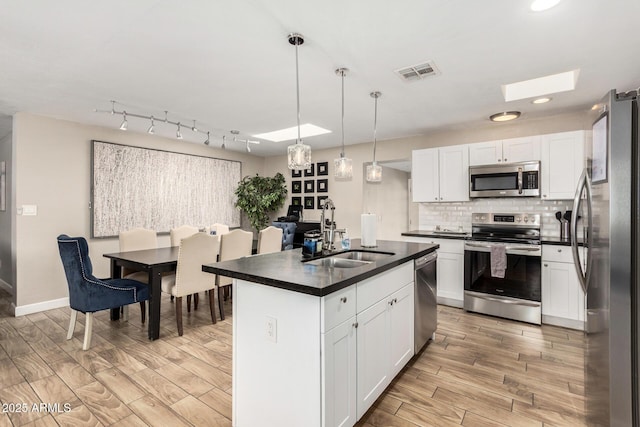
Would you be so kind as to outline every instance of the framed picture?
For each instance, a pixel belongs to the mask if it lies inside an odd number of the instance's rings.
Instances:
[[[324,200],[328,198],[328,196],[327,195],[323,195],[321,196],[317,196],[317,207],[318,209],[322,209],[322,206],[324,202]]]
[[[302,191],[302,181],[292,181],[292,193],[301,193]]]
[[[311,193],[315,192],[315,181],[313,180],[305,180],[304,183],[304,192],[307,193]]]
[[[319,176],[323,176],[328,175],[328,162],[318,162],[317,165],[317,175]]]
[[[305,196],[304,199],[304,209],[314,209],[314,204],[315,198],[312,196]]]
[[[297,178],[302,177],[302,170],[295,170],[295,169],[291,171],[291,174],[292,178]]]
[[[301,206],[302,204],[302,198],[300,197],[292,197],[292,202],[290,203],[294,206]]]
[[[309,169],[306,169],[304,172],[304,176],[307,177],[313,177],[315,174],[315,165],[312,163]]]
[[[318,180],[317,181],[317,192],[321,192],[323,193],[328,192],[328,179],[320,179]]]
[[[608,151],[608,116],[606,112],[593,124],[592,143],[592,149],[593,157],[591,165],[591,174],[592,184],[598,184],[607,182],[608,178],[608,159],[607,155]]]

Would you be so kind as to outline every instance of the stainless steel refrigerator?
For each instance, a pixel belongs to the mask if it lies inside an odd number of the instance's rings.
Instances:
[[[588,425],[640,426],[638,386],[639,349],[638,345],[639,315],[638,265],[640,260],[639,241],[640,189],[640,162],[637,91],[622,93],[611,91],[592,110],[593,133],[586,146],[587,160],[574,201],[572,221],[572,246],[576,268],[586,295],[586,317],[585,402]],[[578,246],[583,246],[587,249],[582,253]]]

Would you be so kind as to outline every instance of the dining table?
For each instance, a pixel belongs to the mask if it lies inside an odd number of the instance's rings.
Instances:
[[[149,294],[148,339],[153,340],[158,339],[160,330],[161,284],[163,273],[175,271],[177,266],[179,247],[167,247],[144,250],[120,252],[104,254],[103,256],[110,259],[110,273],[112,278],[122,278],[122,267],[137,271],[146,271],[148,275]],[[120,309],[115,309],[111,311],[111,320],[119,320]]]

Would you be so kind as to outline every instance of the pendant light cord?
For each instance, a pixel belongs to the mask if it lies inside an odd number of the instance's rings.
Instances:
[[[341,125],[342,149],[341,153],[341,157],[344,157],[345,153],[344,144],[344,83],[345,71],[341,70],[342,92],[342,103],[341,110],[342,108]]]
[[[301,143],[300,130],[300,98],[299,81],[298,58],[298,49],[299,41],[295,41],[296,64],[296,83],[297,105],[297,125],[298,137],[296,143]]]
[[[375,99],[374,108],[374,136],[373,157],[373,162],[375,165],[376,159],[376,146],[377,140],[376,136],[377,130],[377,105],[378,101],[379,93],[375,92],[377,93],[371,94],[373,95]]]

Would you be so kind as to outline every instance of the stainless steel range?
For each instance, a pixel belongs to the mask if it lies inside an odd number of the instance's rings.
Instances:
[[[472,236],[465,241],[464,282],[464,307],[467,310],[541,325],[541,264],[540,215],[525,213],[473,213],[472,218]]]

